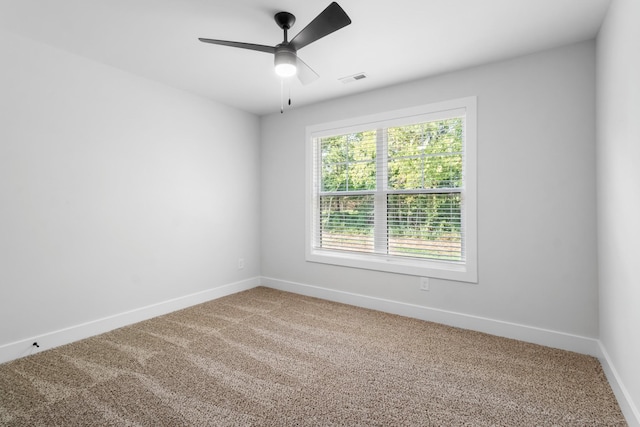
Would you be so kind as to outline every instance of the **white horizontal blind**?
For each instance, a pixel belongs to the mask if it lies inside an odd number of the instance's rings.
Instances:
[[[313,240],[313,249],[375,254],[394,257],[448,261],[464,261],[464,225],[462,221],[464,178],[464,116],[455,116],[442,119],[390,127],[372,125],[369,130],[313,138],[316,163],[314,181],[314,203],[316,211]]]
[[[345,250],[374,253],[374,199],[372,195],[356,195],[350,196],[328,195],[320,197],[321,214],[320,229],[320,247],[327,249]]]

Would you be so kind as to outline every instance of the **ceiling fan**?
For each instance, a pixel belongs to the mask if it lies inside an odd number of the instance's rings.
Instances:
[[[288,77],[296,75],[302,84],[307,84],[315,80],[320,76],[297,56],[297,51],[313,42],[350,24],[351,20],[345,12],[336,2],[333,2],[323,11],[292,39],[288,41],[288,31],[295,22],[295,16],[287,12],[275,13],[274,18],[277,24],[284,32],[284,38],[283,42],[273,47],[264,45],[213,39],[199,38],[201,42],[259,51],[274,54],[275,73],[282,77]]]

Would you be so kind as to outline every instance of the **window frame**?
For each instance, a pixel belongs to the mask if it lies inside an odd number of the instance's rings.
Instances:
[[[305,255],[306,261],[401,274],[477,283],[477,113],[477,97],[472,96],[403,109],[313,125],[306,126],[306,186]],[[463,184],[460,196],[464,199],[461,215],[464,233],[463,242],[465,253],[465,261],[448,261],[428,259],[406,258],[375,253],[361,253],[318,248],[313,247],[316,228],[320,224],[315,220],[318,214],[316,185],[317,169],[319,165],[314,139],[337,134],[355,133],[360,131],[406,125],[427,121],[434,121],[459,116],[461,110],[464,115],[463,166]]]

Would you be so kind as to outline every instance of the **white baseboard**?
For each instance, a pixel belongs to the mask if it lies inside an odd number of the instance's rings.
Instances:
[[[211,289],[165,301],[114,315],[59,330],[54,331],[0,346],[0,363],[23,357],[48,349],[63,345],[158,316],[256,287],[260,285],[260,277],[256,277],[216,287]],[[37,341],[40,347],[32,346]]]
[[[615,367],[607,351],[603,344],[599,341],[600,349],[602,356],[600,359],[602,367],[616,397],[627,422],[630,427],[640,427],[640,411],[633,401]]]
[[[427,307],[401,302],[341,291],[271,278],[263,277],[261,282],[263,286],[295,293],[400,315],[490,334],[575,352],[601,358],[600,346],[598,340],[591,338],[508,322],[482,317]]]

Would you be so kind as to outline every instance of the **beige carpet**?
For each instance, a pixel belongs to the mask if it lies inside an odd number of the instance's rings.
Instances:
[[[307,425],[386,426],[597,426],[626,425],[598,361],[592,357],[268,289],[260,287],[18,360],[0,366],[0,425],[40,426],[111,425],[173,426],[238,425],[275,426]]]

